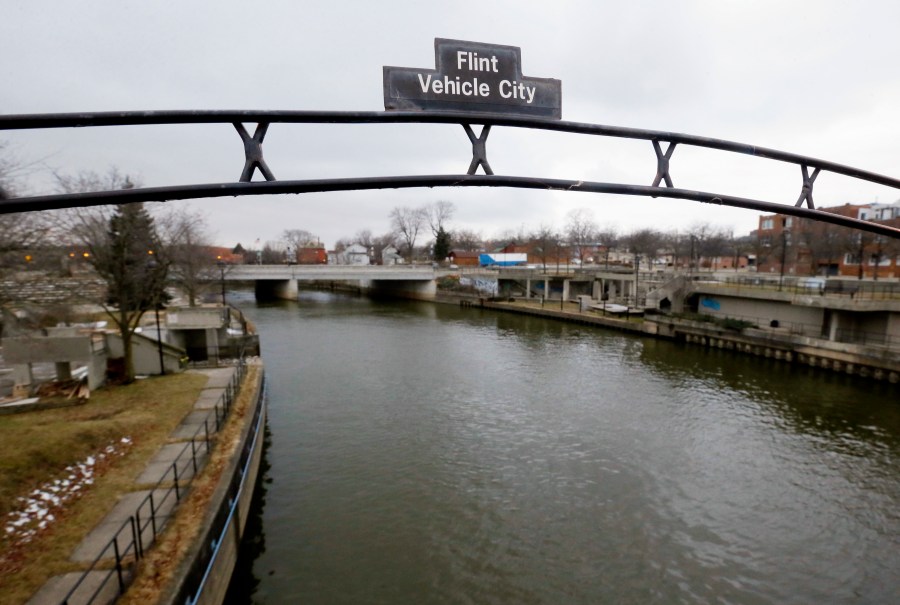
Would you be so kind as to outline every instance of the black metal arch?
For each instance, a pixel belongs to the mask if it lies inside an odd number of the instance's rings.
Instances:
[[[181,111],[113,112],[15,115],[0,116],[0,130],[12,130],[135,125],[233,123],[244,145],[245,161],[239,182],[206,184],[0,199],[0,214],[93,205],[215,197],[395,188],[484,186],[560,190],[682,199],[808,218],[900,239],[900,229],[816,210],[813,200],[813,184],[823,170],[900,190],[899,179],[815,158],[724,140],[667,132],[535,118],[452,112],[329,112],[320,111],[188,110]],[[262,142],[271,123],[453,123],[462,125],[472,145],[472,157],[467,174],[277,181],[263,158]],[[657,162],[656,173],[649,186],[500,175],[494,175],[487,158],[486,142],[492,125],[651,141]],[[678,144],[731,152],[800,165],[802,178],[799,197],[794,205],[775,203],[706,192],[675,188],[671,174],[671,161]],[[266,182],[251,182],[253,171],[260,170]],[[258,126],[251,137],[243,123],[254,123]],[[475,136],[472,124],[483,125],[481,135]],[[486,175],[475,175],[480,165]],[[661,146],[664,142],[669,144],[664,152]]]

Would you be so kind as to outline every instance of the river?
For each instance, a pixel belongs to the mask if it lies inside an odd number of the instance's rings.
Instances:
[[[417,302],[387,302],[323,292],[301,292],[300,301],[257,305],[249,293],[228,294],[258,327],[269,384],[269,445],[260,512],[236,573],[230,602],[335,604],[798,603],[900,603],[900,400],[898,387],[768,360],[541,319]]]

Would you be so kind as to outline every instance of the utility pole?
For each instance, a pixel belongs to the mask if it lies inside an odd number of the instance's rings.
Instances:
[[[223,307],[228,305],[226,303],[225,282],[224,281],[225,263],[221,260],[220,256],[217,262],[220,272],[221,295],[222,303]]]

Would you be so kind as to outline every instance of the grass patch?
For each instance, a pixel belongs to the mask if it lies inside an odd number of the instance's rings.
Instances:
[[[252,364],[247,366],[247,373],[238,396],[224,426],[217,436],[217,443],[203,469],[193,481],[188,495],[176,509],[174,519],[170,521],[147,555],[138,563],[134,582],[119,601],[120,605],[137,605],[160,602],[160,597],[172,588],[178,569],[197,542],[197,537],[205,519],[216,511],[210,509],[213,494],[222,479],[226,468],[237,453],[247,417],[253,414],[262,378],[262,366]],[[253,485],[248,485],[247,489],[253,489]],[[261,440],[257,447],[263,447]]]
[[[66,467],[99,455],[111,444],[120,444],[123,437],[131,440],[121,455],[98,459],[94,467],[93,483],[76,499],[54,511],[55,521],[26,543],[11,540],[4,535],[0,539],[0,602],[25,602],[50,576],[79,569],[78,565],[69,561],[69,556],[80,541],[114,505],[119,495],[133,489],[135,479],[168,436],[192,408],[207,380],[207,376],[185,373],[141,380],[125,386],[96,390],[84,405],[0,417],[0,518],[5,522],[9,514],[19,503],[17,498],[25,496],[40,486],[66,475]]]

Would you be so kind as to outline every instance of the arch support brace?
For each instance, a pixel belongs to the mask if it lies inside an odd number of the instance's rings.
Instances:
[[[269,124],[269,123],[257,123],[256,129],[252,137],[248,133],[243,124],[239,123],[232,123],[242,140],[244,145],[245,155],[245,162],[243,170],[240,177],[240,182],[250,182],[256,168],[259,168],[260,172],[267,181],[276,181],[275,177],[267,165],[263,157],[262,146]]]
[[[474,175],[477,171],[478,165],[482,166],[486,175],[492,175],[494,174],[486,158],[486,141],[489,134],[491,125],[484,125],[480,135],[476,137],[470,125],[464,123],[462,125],[466,133],[472,144],[472,151],[473,157],[467,172],[468,175]]]
[[[801,207],[804,201],[807,203],[809,209],[815,209],[813,198],[813,185],[820,172],[820,168],[817,167],[810,178],[807,165],[801,165],[801,169],[803,178],[803,182],[800,195],[794,207]]]
[[[677,143],[670,142],[665,152],[662,152],[659,141],[653,140],[652,142],[657,159],[657,172],[651,186],[655,187],[659,186],[660,182],[664,180],[668,188],[675,188],[669,172],[669,163]]]

